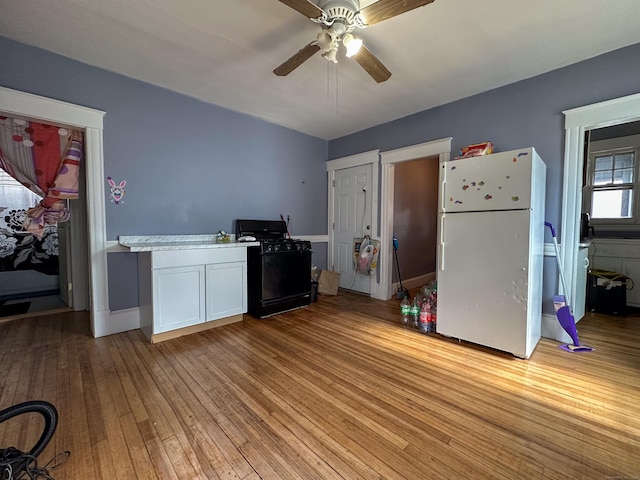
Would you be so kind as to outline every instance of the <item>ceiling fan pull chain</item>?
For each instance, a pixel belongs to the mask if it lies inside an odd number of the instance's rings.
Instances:
[[[335,105],[335,113],[337,117],[339,113],[338,110],[338,105],[339,97],[338,99],[339,89],[339,77],[338,72],[339,64],[335,64],[335,100],[336,98]]]
[[[325,62],[326,64],[326,80],[327,78],[326,87],[326,91],[327,99],[330,99],[330,85],[331,81],[330,74],[331,73],[330,68],[330,62]]]

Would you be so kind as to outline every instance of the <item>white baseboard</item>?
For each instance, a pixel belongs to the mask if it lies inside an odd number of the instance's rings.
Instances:
[[[415,277],[405,280],[403,280],[402,284],[404,288],[411,289],[421,287],[427,284],[436,278],[436,272],[431,272],[426,274]],[[396,292],[400,286],[400,282],[394,282],[393,287],[393,291]]]
[[[139,307],[110,312],[109,325],[109,334],[113,334],[141,328],[140,327],[140,316]]]
[[[541,323],[541,337],[548,338],[563,343],[572,343],[572,340],[562,327],[559,322],[555,315],[543,313]]]

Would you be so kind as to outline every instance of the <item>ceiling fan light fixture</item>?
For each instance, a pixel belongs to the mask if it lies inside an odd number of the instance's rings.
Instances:
[[[326,60],[333,63],[338,63],[337,55],[338,51],[337,45],[335,48],[329,50],[324,52],[321,56]]]
[[[318,34],[317,38],[292,56],[274,70],[275,75],[286,76],[312,57],[316,53],[320,51],[323,58],[331,62],[337,63],[340,43],[344,45],[347,52],[346,57],[352,57],[378,84],[390,79],[391,73],[373,53],[363,44],[361,39],[350,34],[353,30],[370,26],[434,2],[434,0],[382,0],[361,2],[361,0],[279,0],[320,26],[322,31]],[[359,7],[361,3],[369,3],[363,8]]]
[[[323,29],[322,31],[318,33],[316,41],[318,46],[325,52],[333,49],[336,47],[337,41],[333,32],[327,29]]]
[[[346,55],[347,57],[351,57],[356,54],[357,54],[361,47],[363,43],[362,39],[358,37],[354,37],[351,33],[347,33],[343,38],[342,41],[347,50]]]

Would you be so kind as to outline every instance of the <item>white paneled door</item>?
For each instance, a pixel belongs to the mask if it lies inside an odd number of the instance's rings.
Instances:
[[[334,202],[334,219],[332,239],[334,255],[334,271],[340,272],[340,287],[358,292],[370,294],[370,277],[355,272],[354,263],[354,239],[361,238],[365,235],[372,235],[371,227],[372,223],[372,183],[371,179],[373,169],[371,164],[365,164],[335,171]]]

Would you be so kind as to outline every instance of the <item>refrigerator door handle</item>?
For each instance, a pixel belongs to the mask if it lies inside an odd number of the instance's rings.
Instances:
[[[444,271],[445,252],[444,231],[445,214],[442,214],[440,218],[440,243],[439,247],[440,257],[439,261],[440,265],[440,271]]]

